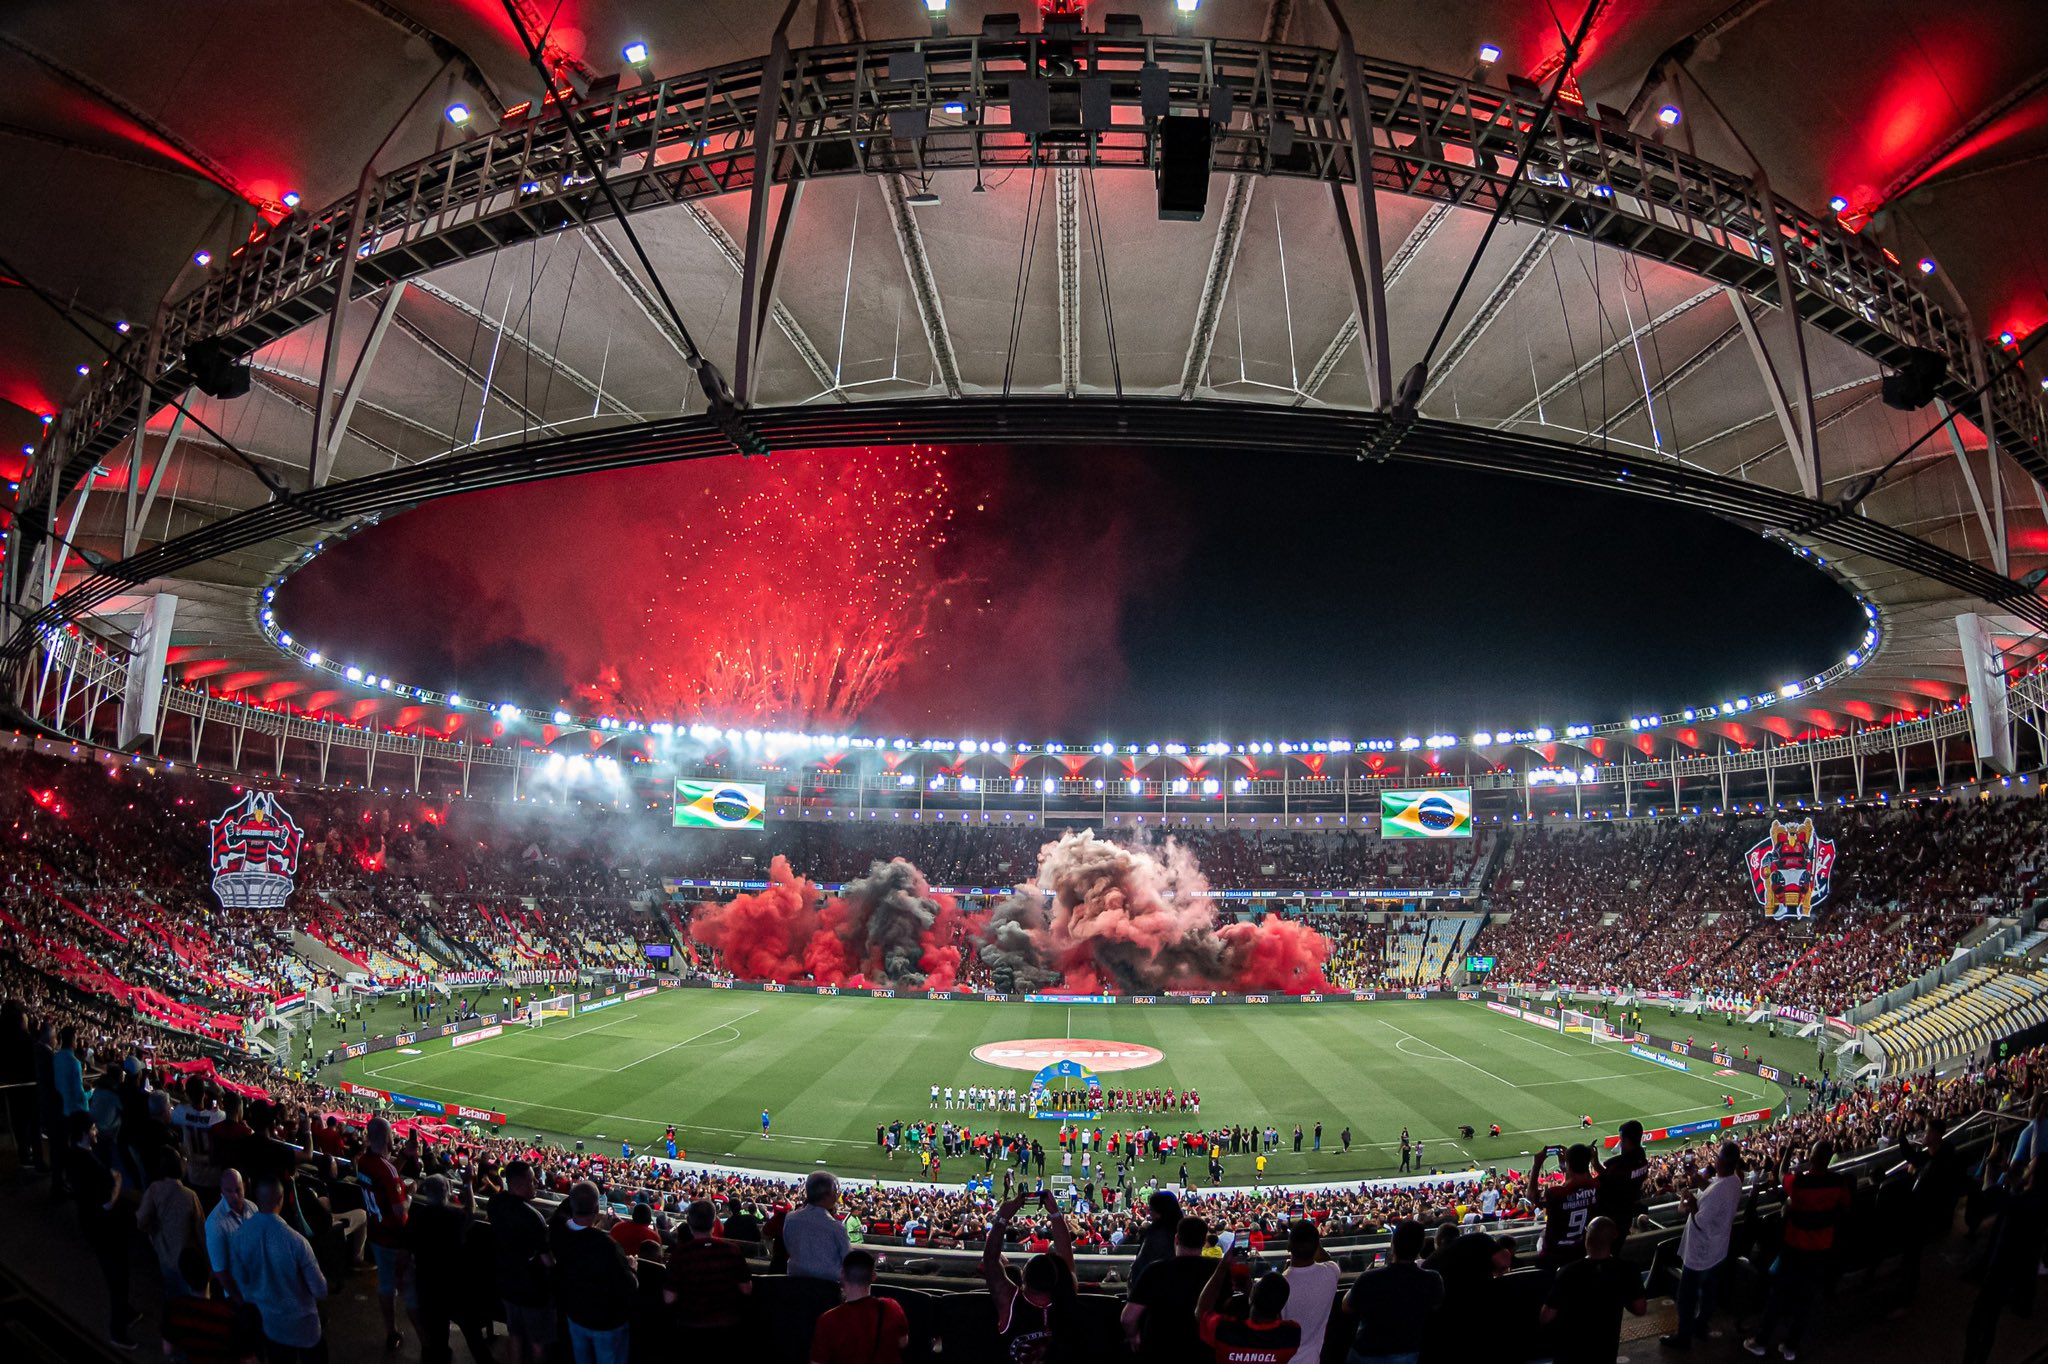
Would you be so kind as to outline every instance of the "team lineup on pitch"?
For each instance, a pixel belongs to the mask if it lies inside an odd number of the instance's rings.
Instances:
[[[604,1151],[660,1155],[670,1125],[687,1160],[799,1172],[823,1164],[845,1174],[920,1179],[916,1155],[887,1149],[889,1128],[926,1122],[1022,1134],[1052,1147],[1060,1124],[1032,1117],[1027,1097],[1034,1072],[1061,1059],[1100,1073],[1105,1106],[1091,1126],[1161,1133],[1278,1128],[1262,1177],[1251,1154],[1222,1157],[1224,1184],[1325,1181],[1399,1174],[1401,1133],[1410,1132],[1425,1152],[1416,1173],[1508,1163],[1581,1130],[1588,1116],[1602,1132],[1631,1117],[1658,1128],[1782,1104],[1784,1091],[1760,1078],[1692,1061],[1683,1069],[1629,1055],[1628,1048],[1535,1029],[1465,1001],[1387,1002],[1318,1007],[1128,1008],[675,990],[458,1048],[442,1038],[345,1062],[342,1076],[374,1087],[504,1112],[508,1130]],[[1809,1043],[1730,1033],[1792,1074]],[[954,1184],[983,1172],[980,1155],[947,1161],[941,1179]],[[1180,1161],[1153,1157],[1139,1175],[1177,1178]],[[1190,1165],[1196,1182],[1210,1183],[1205,1158]]]

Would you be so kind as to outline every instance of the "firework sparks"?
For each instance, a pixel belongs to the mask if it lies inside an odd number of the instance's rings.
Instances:
[[[952,514],[950,486],[936,454],[915,446],[782,457],[765,467],[728,461],[683,470],[672,510],[652,530],[661,545],[659,578],[644,589],[641,641],[627,658],[610,664],[583,696],[601,707],[712,718],[727,723],[845,724],[859,715],[904,667],[944,589],[937,561]]]

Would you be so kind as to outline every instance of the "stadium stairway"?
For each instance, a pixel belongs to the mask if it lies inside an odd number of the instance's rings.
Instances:
[[[339,979],[365,970],[365,964],[350,959],[302,929],[294,929],[292,937],[293,951],[320,971]]]

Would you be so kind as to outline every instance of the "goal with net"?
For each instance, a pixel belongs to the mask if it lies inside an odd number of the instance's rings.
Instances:
[[[548,1020],[572,1017],[575,1011],[575,995],[563,994],[548,998],[534,1000],[527,1005],[522,1015],[517,1021],[532,1027],[542,1027]]]
[[[1606,1017],[1578,1011],[1566,1010],[1561,1013],[1562,1032],[1568,1036],[1576,1034],[1587,1038],[1594,1043],[1624,1042],[1633,1040],[1632,1034],[1625,1030],[1614,1027]]]

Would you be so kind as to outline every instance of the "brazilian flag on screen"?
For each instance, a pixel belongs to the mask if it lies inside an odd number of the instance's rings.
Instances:
[[[1425,790],[1387,790],[1381,792],[1381,834],[1383,838],[1468,838],[1473,835],[1470,788],[1436,788]]]
[[[675,786],[674,827],[725,830],[762,830],[764,825],[765,786],[760,784],[682,779],[678,778]]]

